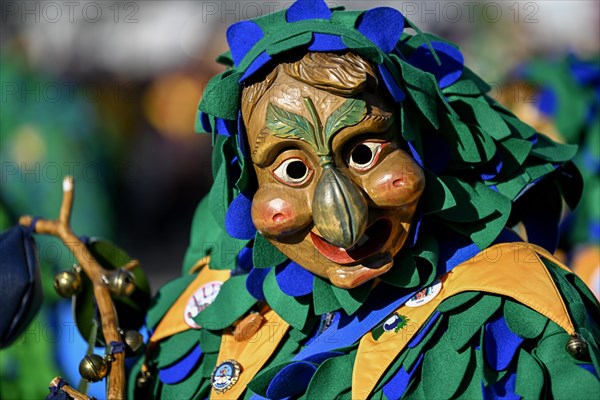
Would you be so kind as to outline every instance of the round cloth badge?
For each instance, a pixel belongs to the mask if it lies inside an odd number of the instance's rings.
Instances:
[[[236,361],[232,359],[219,363],[215,368],[211,376],[211,384],[216,393],[220,394],[225,392],[232,388],[237,382],[242,369],[240,364]]]
[[[425,288],[418,292],[407,301],[405,305],[409,307],[418,307],[427,303],[434,299],[438,295],[442,288],[442,284],[440,280],[436,280],[433,284]]]
[[[223,283],[219,281],[212,281],[204,285],[197,289],[187,302],[184,312],[184,319],[187,325],[194,329],[200,329],[201,327],[192,319],[195,317],[204,309],[214,301],[218,294]]]

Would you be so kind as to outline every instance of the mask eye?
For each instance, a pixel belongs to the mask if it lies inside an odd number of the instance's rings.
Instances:
[[[349,157],[348,164],[351,167],[359,171],[365,171],[373,167],[377,163],[379,156],[383,143],[373,142],[364,142],[354,147]]]
[[[276,179],[285,184],[293,186],[299,186],[306,182],[312,175],[313,171],[306,164],[306,163],[299,158],[290,158],[285,160],[274,170],[272,172]]]

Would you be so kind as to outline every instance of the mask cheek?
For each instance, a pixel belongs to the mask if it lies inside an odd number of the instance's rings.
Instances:
[[[363,179],[363,185],[370,198],[377,207],[382,208],[394,208],[406,206],[413,206],[420,197],[424,189],[425,184],[425,180],[423,171],[407,154],[400,150],[397,150],[390,154],[377,166],[368,174]]]
[[[259,232],[268,237],[277,239],[292,235],[298,232],[309,225],[312,221],[310,209],[302,198],[301,194],[290,188],[281,189],[272,185],[266,185],[260,187],[254,196],[252,204],[251,213],[253,222]]]

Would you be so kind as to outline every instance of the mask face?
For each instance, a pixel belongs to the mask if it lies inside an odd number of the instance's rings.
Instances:
[[[257,229],[279,250],[302,267],[342,288],[353,288],[388,271],[393,266],[393,258],[402,247],[407,237],[416,207],[425,185],[424,173],[410,156],[400,149],[397,140],[398,135],[391,108],[380,95],[367,89],[354,98],[342,97],[299,81],[281,72],[266,93],[258,99],[246,121],[249,146],[258,181],[258,189],[252,201],[252,219]]]

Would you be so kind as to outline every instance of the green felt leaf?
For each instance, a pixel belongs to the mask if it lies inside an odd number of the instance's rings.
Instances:
[[[236,120],[238,116],[238,111],[240,107],[241,89],[239,81],[243,74],[242,72],[233,72],[233,69],[225,72],[213,79],[217,79],[215,84],[206,90],[202,98],[199,108],[201,111],[219,118],[230,120]]]
[[[202,368],[202,376],[205,378],[210,378],[216,366],[216,364],[218,357],[218,353],[206,353],[208,354],[203,354]]]
[[[288,51],[293,48],[299,47],[307,44],[311,42],[313,38],[312,32],[306,32],[285,39],[275,43],[271,44],[267,49],[267,53],[269,56],[273,56],[283,52]]]
[[[542,398],[544,386],[544,373],[540,364],[528,352],[521,348],[519,352],[517,368],[516,374],[515,393],[521,396],[526,400],[531,399],[538,399]]]
[[[453,195],[458,205],[450,209],[440,211],[438,215],[448,221],[465,222],[482,219],[489,216],[496,211],[497,206],[496,202],[506,200],[503,196],[486,187],[485,185],[479,182],[466,182],[454,176],[440,176]]]
[[[421,355],[426,352],[432,338],[440,336],[438,330],[443,326],[442,323],[446,321],[445,317],[443,316],[436,321],[425,336],[418,345],[410,349],[404,350],[407,354],[402,365],[407,372],[413,368],[415,363]],[[435,346],[438,341],[434,341],[430,345]]]
[[[163,368],[171,365],[183,357],[197,344],[200,334],[198,330],[193,329],[189,329],[185,331],[169,337],[159,342],[159,352],[157,366],[159,368]]]
[[[451,341],[450,346],[457,351],[465,348],[469,343],[475,334],[479,332],[480,328],[489,320],[502,305],[502,300],[500,296],[487,295],[483,295],[479,301],[466,307],[455,309],[453,314],[448,317],[448,329],[441,341]]]
[[[571,398],[575,395],[580,398],[595,398],[600,391],[600,381],[591,373],[576,365],[577,361],[572,358],[565,349],[565,345],[570,338],[566,332],[562,332],[544,336],[537,347],[534,351],[535,356],[542,362],[547,372],[550,383],[553,398]],[[572,390],[576,387],[576,393]]]
[[[179,297],[181,294],[194,279],[196,275],[184,275],[169,282],[162,286],[154,297],[151,305],[146,317],[146,325],[153,330],[168,310]]]
[[[355,352],[349,354],[331,358],[323,362],[318,368],[310,382],[305,395],[307,399],[334,399],[340,394],[352,386],[352,374],[355,356]]]
[[[266,392],[270,383],[277,374],[284,368],[289,365],[295,363],[292,361],[272,366],[268,368],[263,368],[251,381],[248,386],[252,391],[258,394],[263,397],[266,397]]]
[[[434,345],[430,350],[425,353],[423,361],[421,378],[424,392],[426,398],[451,398],[457,391],[466,375],[471,363],[474,359],[472,349],[469,347],[461,352],[457,352],[447,340],[442,340]]]
[[[479,129],[475,126],[469,125],[457,117],[452,117],[450,116],[444,120],[442,130],[449,137],[448,142],[451,148],[455,164],[460,163],[462,164],[467,163],[480,163],[487,159],[481,156],[486,154],[481,152],[476,140],[477,138],[476,133]]]
[[[232,238],[227,232],[221,231],[215,243],[203,243],[210,249],[209,252],[210,258],[209,265],[211,269],[219,270],[234,269],[235,267],[237,256],[243,248],[247,245],[249,241]]]
[[[551,139],[544,135],[538,135],[538,140],[531,152],[535,156],[547,161],[558,162],[571,160],[577,152],[579,146],[570,144],[563,144],[552,141]]]
[[[314,126],[305,118],[302,116],[285,110],[270,103],[267,105],[266,116],[266,126],[273,135],[280,138],[291,138],[303,140],[316,147],[316,134]]]
[[[405,86],[410,98],[429,122],[435,129],[439,129],[440,125],[438,117],[438,97],[437,93],[438,89],[437,83],[433,75],[417,68],[401,60],[398,62],[402,72],[402,77],[405,83]]]
[[[182,398],[191,399],[198,389],[202,381],[202,369],[197,368],[192,374],[182,381],[176,384],[171,385],[167,384],[163,384],[161,395],[162,398],[169,399]]]
[[[221,331],[214,331],[207,329],[199,329],[199,341],[201,349],[204,354],[213,353],[217,353],[219,352],[222,339]]]
[[[272,309],[294,328],[302,330],[306,327],[309,321],[308,316],[310,309],[310,301],[306,298],[298,298],[287,295],[281,291],[277,282],[275,274],[275,269],[271,269],[264,280],[263,287],[263,291],[267,302]]]
[[[219,227],[224,231],[224,222],[226,213],[229,205],[233,199],[233,193],[229,185],[228,176],[227,177],[228,171],[226,165],[222,164],[219,169],[210,190],[208,194],[209,203],[208,205],[213,218],[217,222]]]
[[[491,87],[475,73],[467,67],[465,65],[460,79],[456,82],[442,90],[445,95],[475,96],[479,96],[490,91]]]
[[[288,258],[267,240],[264,236],[257,232],[255,236],[253,250],[253,262],[254,268],[269,268],[274,267],[286,261]]]
[[[198,205],[193,218],[191,232],[190,244],[186,252],[183,264],[183,274],[188,274],[189,270],[195,265],[197,261],[203,258],[214,251],[218,239],[223,230],[218,226],[211,213],[209,207],[209,199],[206,195]]]
[[[418,144],[420,144],[420,128],[419,119],[420,113],[414,104],[407,102],[402,102],[400,107],[401,129],[403,138],[407,141],[414,142],[417,144],[416,149],[418,153],[422,156],[424,150]]]
[[[344,103],[333,112],[331,114],[326,122],[323,130],[326,144],[329,144],[334,134],[344,127],[354,126],[363,119],[366,113],[366,104],[364,101],[357,99],[347,99]]]
[[[368,282],[358,287],[347,290],[335,286],[331,286],[333,292],[339,303],[347,314],[350,315],[354,314],[362,305],[365,301],[373,288],[372,282]]]
[[[524,139],[528,139],[535,135],[536,133],[535,129],[525,123],[512,114],[512,113],[499,105],[493,104],[492,106],[495,110],[499,112],[500,116],[505,120],[510,129],[512,133],[512,137]]]
[[[485,370],[483,356],[481,351],[476,349],[471,348],[472,356],[463,380],[461,384],[454,395],[456,398],[469,399],[477,399],[482,397],[482,393],[483,371]]]
[[[315,275],[313,287],[313,302],[316,315],[321,315],[326,313],[335,311],[342,308],[333,291],[333,286],[332,284]]]
[[[246,275],[238,275],[230,278],[224,282],[215,300],[207,307],[201,311],[193,320],[205,329],[220,330],[232,325],[232,323],[242,316],[256,303],[256,299],[254,299],[246,289]]]
[[[416,244],[411,250],[413,256],[422,260],[428,263],[433,269],[437,268],[437,264],[439,256],[439,245],[436,239],[432,236],[426,236],[419,240]]]
[[[533,146],[532,143],[526,140],[514,138],[508,138],[508,139],[498,142],[498,150],[503,163],[502,168],[496,179],[501,181],[510,176],[521,167],[529,155]]]
[[[420,203],[424,214],[429,214],[443,210],[451,209],[457,205],[457,202],[452,191],[444,181],[444,180],[432,173],[424,169],[426,180],[425,190],[421,198]]]
[[[471,291],[467,291],[455,295],[450,297],[445,300],[437,307],[437,311],[444,313],[449,312],[468,303],[469,304],[479,301],[479,297],[483,294],[481,292]]]
[[[394,265],[388,272],[381,276],[382,281],[394,286],[402,288],[409,288],[414,287],[420,283],[421,277],[414,258],[409,249],[403,249],[394,259]]]
[[[548,319],[544,316],[522,304],[513,301],[509,299],[505,299],[504,308],[504,316],[509,329],[516,334],[524,338],[531,339],[537,338],[543,331],[546,326]]]
[[[496,140],[501,140],[511,136],[511,130],[502,118],[490,105],[482,96],[478,97],[464,97],[450,103],[459,113],[462,118],[472,123],[476,123],[483,131],[487,133]]]

